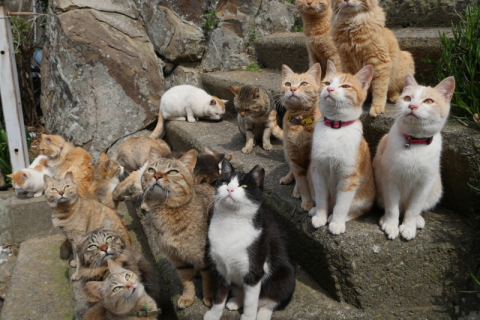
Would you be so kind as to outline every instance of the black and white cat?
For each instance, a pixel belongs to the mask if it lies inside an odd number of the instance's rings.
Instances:
[[[271,318],[273,311],[285,308],[291,300],[295,287],[295,266],[289,258],[281,230],[272,213],[265,209],[262,205],[263,184],[265,173],[264,169],[256,166],[248,173],[236,172],[228,160],[224,159],[222,163],[222,174],[216,185],[215,207],[208,233],[210,248],[209,254],[214,268],[215,290],[213,307],[204,316],[204,320],[217,320],[221,318],[225,305],[230,310],[236,310],[243,307],[243,313],[240,320],[267,320]],[[230,289],[234,290],[232,298],[226,303],[227,297]]]

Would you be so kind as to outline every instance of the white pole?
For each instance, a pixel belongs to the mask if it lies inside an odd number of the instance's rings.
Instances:
[[[26,168],[29,164],[28,154],[23,114],[20,95],[12,35],[10,27],[10,23],[6,13],[6,8],[0,5],[0,92],[2,103],[6,129],[8,140],[10,154],[10,158],[13,172]]]

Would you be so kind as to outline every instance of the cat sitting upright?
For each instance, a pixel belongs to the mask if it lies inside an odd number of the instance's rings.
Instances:
[[[451,77],[446,78],[434,88],[418,85],[413,76],[409,74],[405,79],[404,89],[396,105],[396,120],[388,134],[381,139],[373,162],[374,172],[378,190],[377,195],[377,200],[380,206],[386,209],[380,220],[380,226],[389,239],[395,239],[399,233],[408,241],[416,237],[416,228],[421,229],[425,226],[425,221],[421,215],[422,211],[428,210],[436,205],[442,196],[442,184],[440,174],[440,160],[442,145],[442,138],[440,132],[448,116],[450,108],[450,103],[455,87],[455,79]],[[403,213],[403,223],[399,226],[400,213]]]
[[[161,137],[163,133],[164,120],[171,120],[195,122],[197,118],[208,117],[213,120],[219,120],[225,112],[225,105],[226,101],[210,95],[201,89],[190,85],[180,85],[171,88],[165,92],[161,98],[157,125],[156,126],[150,137],[154,138]]]

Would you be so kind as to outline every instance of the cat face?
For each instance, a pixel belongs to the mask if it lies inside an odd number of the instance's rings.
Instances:
[[[79,258],[82,266],[86,266],[91,268],[103,266],[107,265],[108,260],[112,260],[115,261],[123,252],[126,246],[126,245],[122,237],[117,232],[112,229],[100,229],[92,232],[85,237],[81,237],[77,240],[78,244],[77,245]]]
[[[93,176],[97,179],[108,180],[118,178],[123,175],[124,169],[118,162],[114,160],[108,159],[104,152],[100,155],[100,160],[95,163],[94,171]]]
[[[322,90],[320,95],[321,99],[320,108],[323,115],[329,119],[345,121],[355,120],[359,118],[362,112],[362,105],[366,98],[369,85],[373,76],[373,68],[370,66],[363,67],[356,75],[342,73],[338,73],[333,63],[328,60],[326,75],[322,82]]]
[[[248,173],[234,171],[233,167],[227,159],[222,160],[222,174],[216,185],[215,204],[224,206],[228,208],[239,209],[246,206],[256,205],[258,206],[262,201],[263,187],[263,183],[265,172],[263,168],[256,166]]]
[[[32,173],[28,170],[22,169],[23,170],[18,170],[18,171],[11,174],[8,174],[7,177],[11,177],[14,188],[18,191],[22,191],[22,189],[28,189],[29,185],[30,185],[29,180],[31,177]]]
[[[330,1],[328,0],[296,0],[295,5],[300,14],[304,14],[319,13],[327,11],[327,10],[330,5]]]
[[[65,141],[62,137],[55,135],[47,135],[43,134],[41,135],[42,139],[39,145],[39,150],[41,154],[46,156],[50,158],[54,158],[58,156],[60,154],[65,143]]]
[[[286,108],[303,108],[306,103],[311,103],[313,100],[318,99],[318,95],[320,87],[321,69],[320,64],[316,63],[305,73],[301,74],[294,73],[288,66],[284,65],[282,67],[281,101]]]
[[[234,101],[234,105],[238,113],[243,117],[255,117],[263,115],[267,111],[269,110],[270,105],[268,100],[261,96],[260,88],[250,85],[246,85],[241,87],[231,86],[230,89],[235,95]]]
[[[435,88],[422,86],[418,85],[412,75],[408,74],[405,81],[404,89],[396,104],[396,113],[402,124],[411,129],[415,127],[422,127],[434,133],[440,131],[448,116],[450,108],[450,101],[455,88],[455,81],[453,77],[449,77],[445,79],[439,84]]]
[[[225,103],[229,101],[227,100],[223,100],[216,97],[212,96],[212,98],[205,107],[205,110],[209,111],[207,113],[210,117],[210,119],[215,120],[219,120],[224,115],[225,111]]]
[[[378,5],[378,0],[332,0],[332,8],[335,13],[354,13],[368,11]]]
[[[77,186],[74,181],[72,173],[70,171],[66,174],[64,179],[59,179],[53,180],[50,176],[46,175],[44,176],[45,188],[45,194],[47,201],[50,206],[55,207],[60,204],[74,203],[78,198],[78,191]]]

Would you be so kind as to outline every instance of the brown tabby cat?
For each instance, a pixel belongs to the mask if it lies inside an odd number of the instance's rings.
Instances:
[[[312,192],[310,185],[311,183],[307,177],[307,173],[309,165],[313,132],[317,121],[322,116],[319,109],[319,94],[321,82],[321,69],[320,64],[316,63],[305,73],[301,74],[296,74],[286,65],[282,65],[282,81],[281,90],[283,94],[281,100],[284,106],[287,110],[284,117],[283,124],[283,131],[276,123],[276,111],[272,111],[269,118],[273,134],[278,138],[283,140],[285,156],[290,168],[289,173],[280,179],[280,184],[290,184],[296,179],[296,184],[293,192],[293,196],[302,199],[302,207],[305,211],[309,211],[313,207]]]
[[[45,193],[48,204],[53,208],[52,217],[53,225],[60,230],[67,238],[60,248],[60,258],[67,260],[73,245],[73,252],[77,252],[73,238],[77,234],[86,234],[90,232],[103,227],[109,222],[124,238],[126,243],[130,246],[131,240],[127,228],[115,211],[94,200],[85,199],[79,196],[77,186],[73,179],[73,175],[70,171],[65,174],[65,179],[58,179],[54,180],[49,176],[45,174],[44,179],[46,188]],[[76,280],[79,278],[78,269],[79,264],[77,256],[73,264],[77,267],[77,271],[72,275],[72,280]]]
[[[269,90],[261,86],[245,85],[241,87],[233,86],[229,88],[235,95],[234,102],[235,107],[238,113],[237,118],[237,122],[239,130],[246,139],[246,144],[241,153],[251,153],[251,152],[257,141],[262,141],[263,147],[266,150],[271,150],[272,146],[270,140],[271,131],[268,122],[268,117],[274,106],[274,100]]]
[[[414,62],[410,53],[400,50],[397,40],[393,32],[385,27],[385,14],[383,10],[378,4],[378,0],[332,0],[333,15],[332,24],[332,37],[341,59],[343,72],[355,74],[365,65],[372,65],[374,69],[372,85],[372,103],[369,116],[375,117],[379,114],[384,112],[387,98],[394,103],[402,91],[404,80],[407,74],[414,74]]]
[[[125,269],[111,260],[108,260],[108,266],[110,273],[106,279],[102,282],[96,281],[87,282],[86,287],[90,294],[89,299],[93,302],[100,301],[98,304],[88,310],[84,315],[83,320],[155,320],[160,313],[154,300],[145,291],[144,287],[136,274],[130,270]]]
[[[83,149],[79,147],[74,147],[67,142],[61,137],[57,135],[48,135],[42,134],[42,139],[39,145],[40,154],[47,156],[47,166],[52,170],[54,180],[55,179],[63,178],[68,171],[71,171],[74,179],[78,187],[78,191],[81,196],[88,194],[88,188],[92,181],[93,171],[93,166],[89,165],[92,160],[91,156]]]
[[[334,44],[330,33],[331,27],[331,22],[332,10],[330,4],[330,0],[296,0],[295,4],[302,17],[304,32],[306,38],[306,42],[309,55],[309,65],[311,66],[316,63],[320,63],[323,72],[322,77],[324,76],[327,65],[327,61],[330,60],[335,64],[338,70],[341,66],[340,57]]]
[[[213,211],[213,197],[216,189],[207,184],[194,185],[193,173],[197,158],[196,150],[190,150],[179,159],[153,159],[141,177],[141,184],[144,191],[144,201],[150,210],[152,221],[152,231],[161,250],[175,266],[183,286],[183,292],[178,301],[178,306],[183,309],[189,306],[194,302],[195,292],[193,280],[195,273],[195,269],[199,269],[202,277],[203,301],[208,307],[212,305],[213,288],[205,250],[207,239],[208,221]]]

